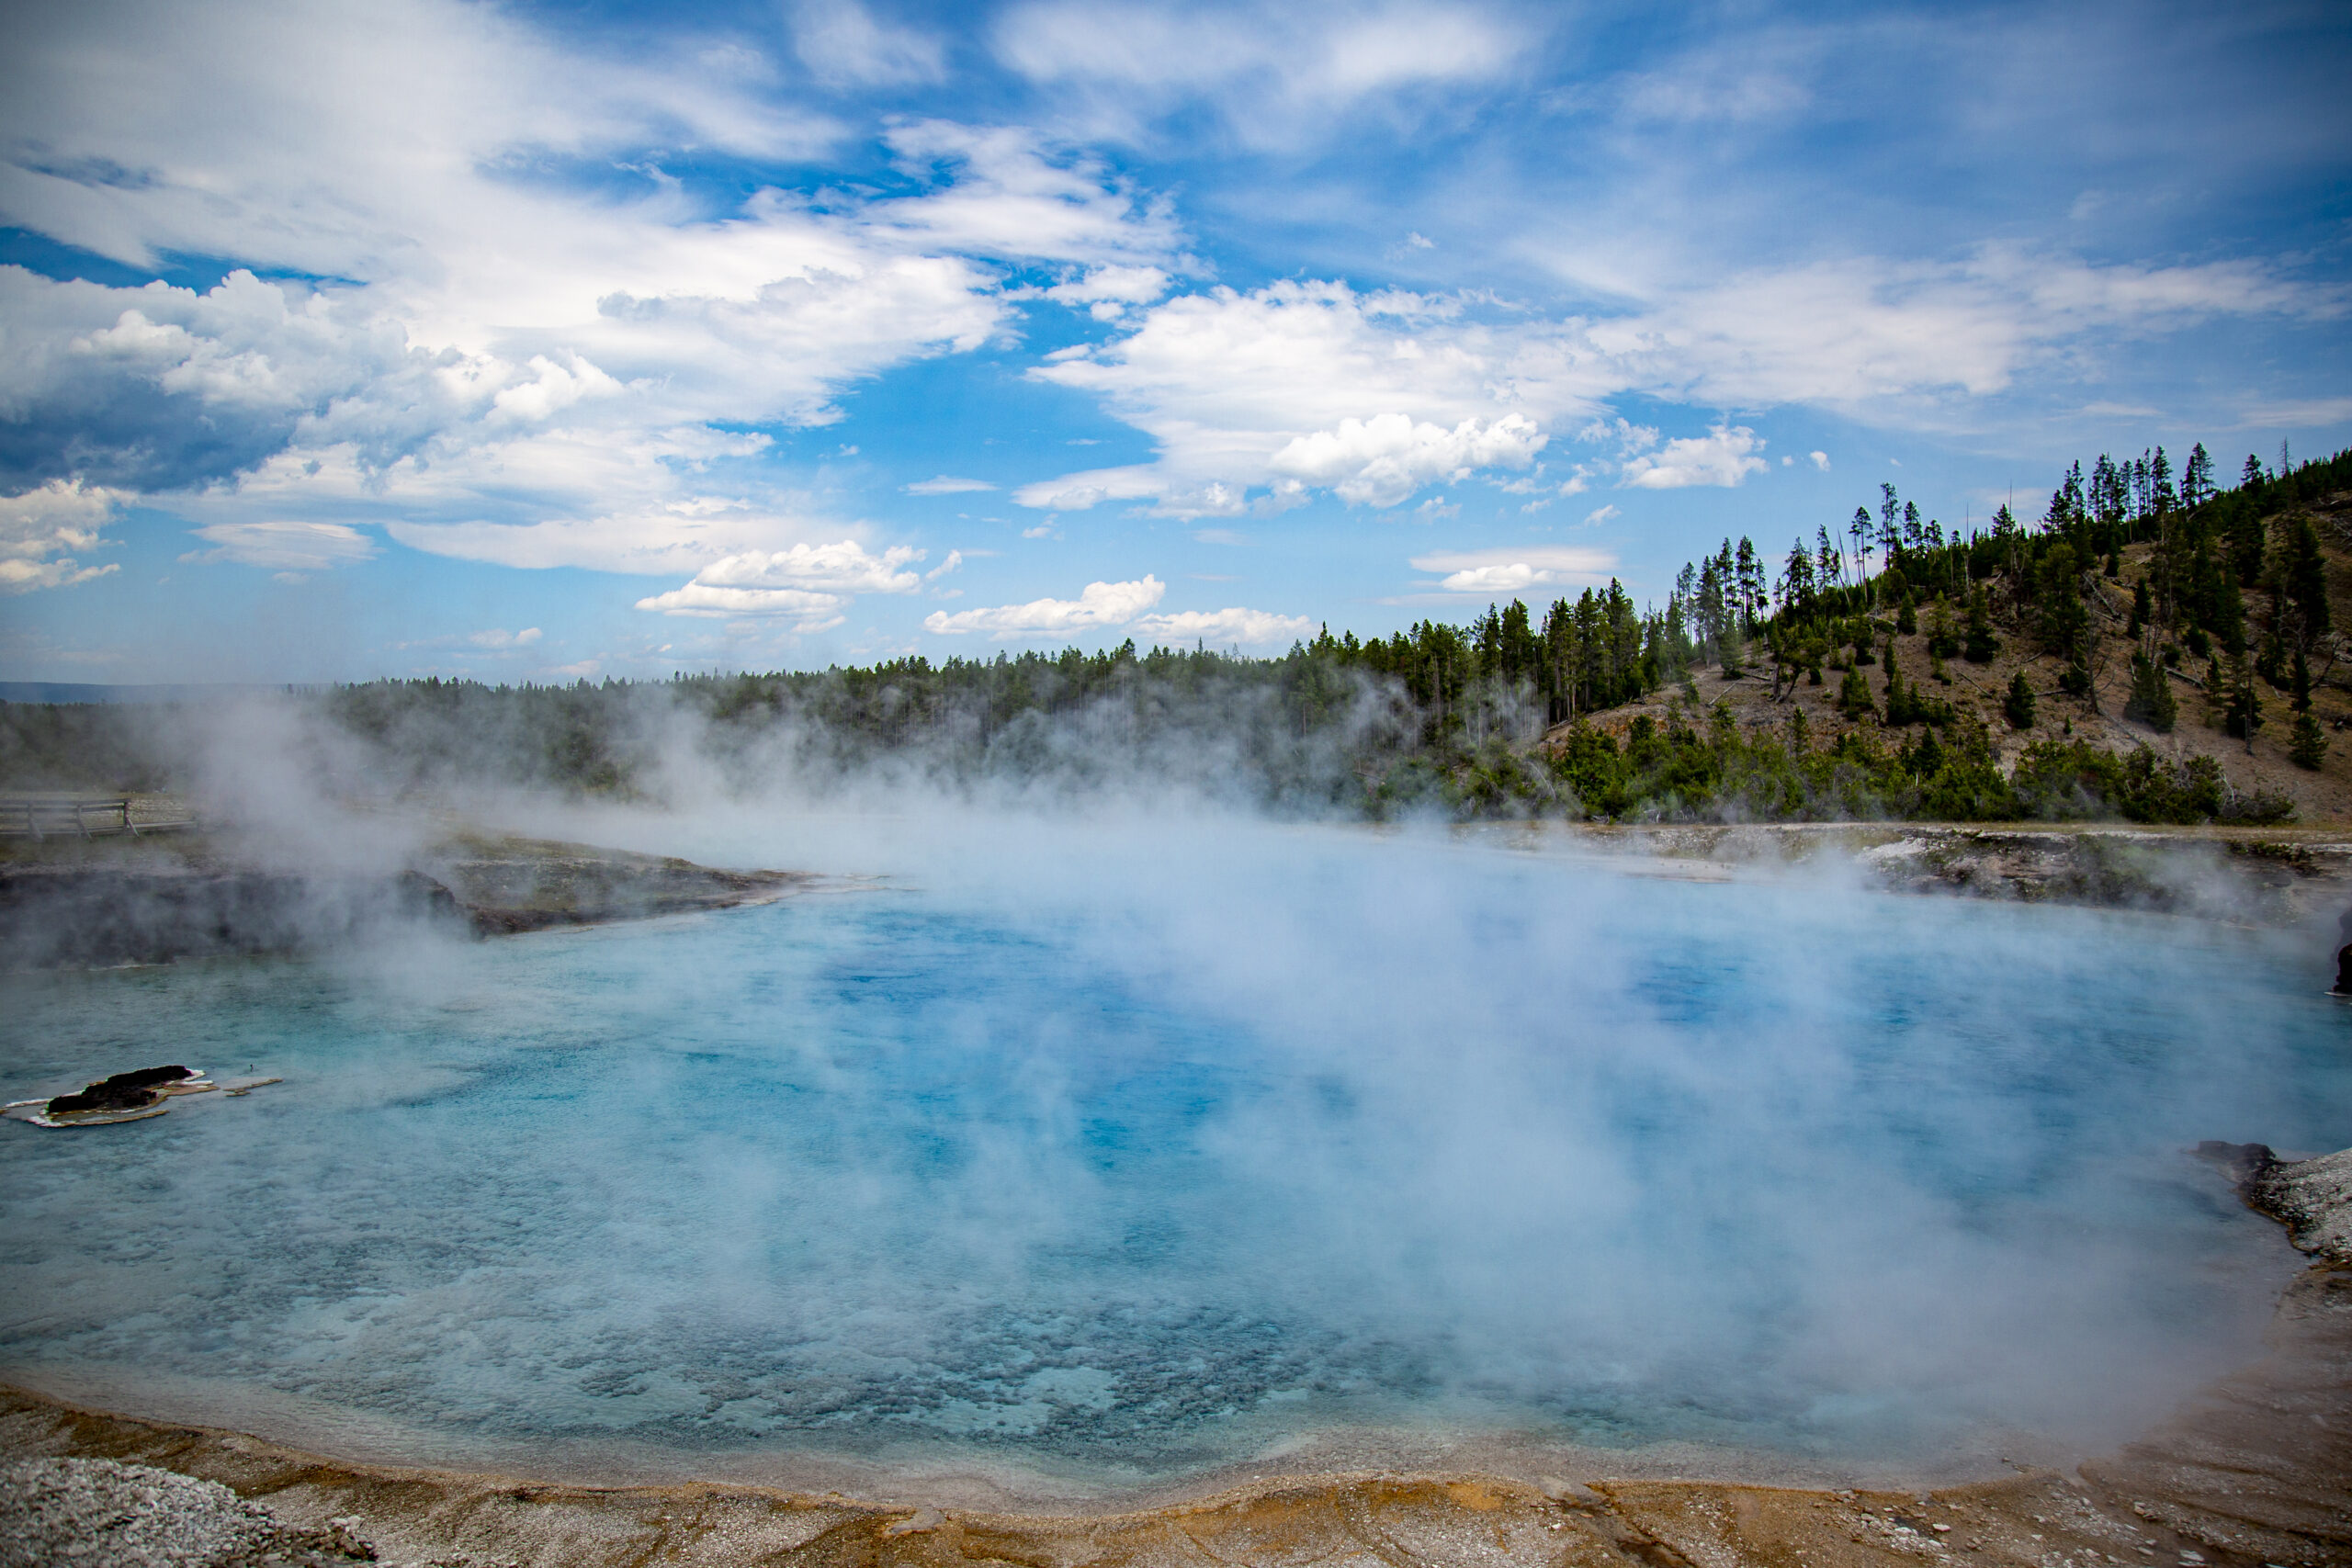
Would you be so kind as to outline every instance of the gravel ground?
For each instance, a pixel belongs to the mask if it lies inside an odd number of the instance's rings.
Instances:
[[[2289,1224],[2295,1247],[2340,1266],[2352,1266],[2352,1148],[2299,1162],[2274,1164],[2256,1179],[2254,1195],[2257,1206]]]
[[[288,1529],[259,1505],[245,1502],[221,1484],[146,1466],[94,1459],[42,1459],[0,1469],[0,1568],[327,1568],[375,1559],[372,1551],[340,1522],[322,1530]]]

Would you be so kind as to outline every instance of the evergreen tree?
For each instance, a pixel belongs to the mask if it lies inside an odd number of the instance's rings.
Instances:
[[[2318,770],[2324,764],[2328,746],[2327,737],[2315,716],[2307,711],[2298,716],[2293,728],[2293,734],[2289,751],[2290,759],[2297,765],[2309,770]]]
[[[2135,582],[2132,610],[2130,616],[2128,635],[2137,639],[2153,618],[2153,607],[2147,581],[2144,577]]]
[[[2254,671],[2245,660],[2233,660],[2225,713],[2225,733],[2245,740],[2247,753],[2252,755],[2254,737],[2267,721],[2262,710]]]
[[[1939,660],[1960,652],[1961,644],[1953,626],[1948,604],[1942,595],[1939,594],[1931,606],[1928,620],[1928,649],[1931,657]]]
[[[2294,655],[2291,669],[2290,710],[2301,713],[2310,710],[2312,683],[2308,661],[2304,653],[2299,648]]]
[[[1849,668],[1841,684],[1838,704],[1839,712],[1849,721],[1857,721],[1874,715],[1875,709],[1868,682],[1858,668]]]
[[[2240,485],[2242,489],[2250,490],[2256,489],[2266,483],[2267,477],[2257,456],[2249,453],[2242,472]]]
[[[1840,584],[1844,579],[1844,566],[1842,555],[1832,541],[1824,525],[1817,527],[1816,558],[1815,561],[1817,580],[1823,590]]]
[[[2042,641],[2049,650],[2074,663],[2081,660],[2089,627],[2088,612],[2082,596],[2077,559],[2072,546],[2062,542],[2052,547],[2041,563],[2041,626]]]
[[[2182,505],[2193,511],[2214,495],[2211,458],[2199,442],[2193,448],[2183,474],[2181,491]]]
[[[2296,518],[2289,531],[2284,566],[2284,592],[2296,615],[2295,645],[2305,649],[2332,627],[2324,561],[2312,520],[2305,516]]]
[[[2177,703],[2162,663],[2137,652],[2132,656],[2131,691],[2124,708],[2124,716],[2163,733],[2172,733],[2177,722]]]
[[[2004,716],[2014,729],[2026,729],[2032,728],[2036,720],[2037,698],[2022,669],[2014,673],[2004,702]]]
[[[1971,662],[1980,664],[1991,662],[1999,653],[2001,643],[1994,634],[1990,614],[1988,594],[1980,584],[1972,592],[1968,608],[1964,656]]]
[[[1793,543],[1786,562],[1780,586],[1781,602],[1784,615],[1800,620],[1810,613],[1815,593],[1815,562],[1800,536]]]

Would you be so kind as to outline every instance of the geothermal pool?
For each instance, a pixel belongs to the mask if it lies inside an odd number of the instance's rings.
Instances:
[[[2094,1447],[2123,1438],[2213,1373],[2250,1358],[2294,1255],[2184,1149],[2211,1136],[2314,1152],[2352,1143],[2352,1011],[2324,998],[2324,942],[2144,917],[1869,895],[1824,877],[1690,883],[1442,840],[1185,825],[933,833],[882,888],[668,921],[310,962],[230,962],[7,979],[0,1078],[15,1097],[164,1059],[287,1081],[122,1128],[55,1133],[0,1124],[0,1375],[96,1402],[426,1463],[533,1462],[744,1474],[812,1460],[913,1473],[959,1466],[1098,1489],[1157,1485],[1238,1463],[1468,1439],[1522,1448],[1775,1455],[1794,1474],[1984,1461],[2029,1442]]]

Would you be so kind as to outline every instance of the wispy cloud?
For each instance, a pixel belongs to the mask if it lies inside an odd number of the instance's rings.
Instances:
[[[1412,558],[1410,563],[1417,570],[1446,574],[1433,586],[1455,593],[1511,595],[1537,587],[1590,584],[1605,581],[1616,560],[1607,552],[1583,547],[1535,546],[1532,547],[1501,547],[1472,551],[1434,551]]]
[[[375,541],[351,525],[333,523],[274,520],[257,522],[212,524],[195,529],[193,534],[213,546],[212,549],[184,554],[180,559],[192,562],[225,561],[288,572],[321,571],[366,560],[379,553]]]

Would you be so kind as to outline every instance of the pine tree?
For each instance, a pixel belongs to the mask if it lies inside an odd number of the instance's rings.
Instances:
[[[1849,668],[1841,684],[1838,704],[1839,712],[1850,721],[1858,721],[1876,713],[1868,682],[1858,668]]]
[[[2252,755],[2254,737],[2265,724],[2254,671],[2245,660],[2234,660],[2225,714],[2225,732],[2234,738],[2244,739],[2247,754]]]
[[[2163,733],[2172,733],[2177,722],[2177,703],[2162,663],[2143,654],[2132,655],[2131,691],[2124,708],[2124,716]]]
[[[1971,663],[1989,663],[1997,656],[2001,646],[1999,639],[1994,635],[1987,593],[1980,584],[1972,593],[1969,604],[1966,626],[1964,656]]]
[[[2137,639],[2153,618],[2153,608],[2147,580],[2143,577],[2135,582],[2128,635]]]
[[[2314,715],[2307,711],[2299,715],[2295,722],[2289,755],[2291,761],[2303,768],[2316,771],[2324,764],[2328,746],[2327,737]]]
[[[2183,474],[2181,501],[2184,506],[2192,511],[2212,497],[2214,492],[2212,461],[2199,442],[2193,448]]]
[[[2290,710],[2301,713],[2310,710],[2312,683],[2308,660],[2300,648],[2294,654],[2291,669],[2290,697]]]
[[[2311,518],[2299,516],[2290,530],[2284,566],[2286,593],[2297,615],[2296,646],[2304,649],[2331,627],[2324,558]]]
[[[2014,673],[2004,702],[2004,714],[2012,728],[2020,730],[2032,728],[2036,719],[2037,698],[2023,671],[2019,670]]]

